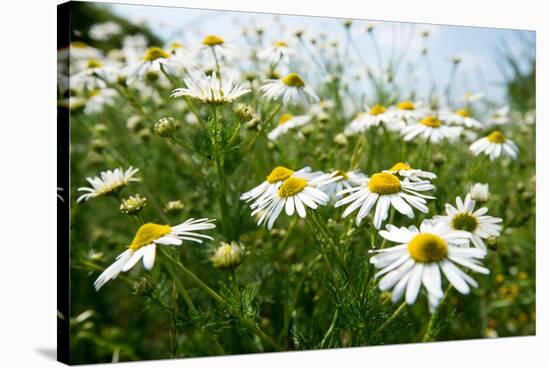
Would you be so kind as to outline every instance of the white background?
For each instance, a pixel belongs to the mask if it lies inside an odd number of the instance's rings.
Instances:
[[[56,364],[56,198],[54,193],[56,186],[56,0],[24,1],[11,0],[0,3],[0,306],[0,366],[39,366]],[[327,1],[285,0],[262,1],[254,0],[204,0],[158,1],[144,0],[137,3],[343,17],[529,29],[537,31],[537,200],[538,206],[537,229],[537,336],[468,342],[452,342],[418,345],[374,347],[342,350],[205,358],[200,359],[141,363],[140,366],[295,366],[371,365],[442,366],[546,366],[550,339],[548,282],[550,278],[548,245],[545,241],[550,220],[547,210],[549,186],[548,172],[549,146],[546,142],[550,134],[542,119],[546,110],[543,100],[548,100],[548,74],[550,35],[548,13],[544,1],[526,0],[517,1],[493,0],[433,0],[368,1],[348,0]],[[136,1],[118,1],[122,3],[136,3]]]

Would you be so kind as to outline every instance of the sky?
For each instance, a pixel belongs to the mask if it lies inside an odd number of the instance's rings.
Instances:
[[[357,48],[349,47],[350,59],[355,59],[359,63],[358,51],[363,61],[374,68],[378,65],[374,44],[365,31],[367,25],[374,25],[373,31],[383,63],[393,56],[402,56],[404,61],[401,65],[418,65],[413,73],[402,67],[397,79],[405,88],[415,88],[427,93],[433,82],[443,91],[449,82],[452,66],[451,58],[458,56],[462,60],[453,79],[453,95],[456,100],[468,92],[474,93],[481,92],[489,99],[497,103],[503,103],[505,96],[503,73],[499,67],[503,63],[498,51],[505,42],[511,52],[522,60],[527,60],[526,53],[534,54],[535,32],[492,28],[454,26],[361,20],[354,20],[350,30]],[[328,40],[338,40],[342,48],[345,44],[346,34],[341,19],[321,17],[266,14],[136,5],[112,4],[111,9],[117,14],[137,23],[147,24],[152,31],[168,43],[177,40],[189,45],[198,44],[206,34],[218,34],[229,42],[238,45],[243,42],[242,29],[245,26],[250,29],[260,26],[266,30],[266,35],[275,35],[280,39],[271,39],[274,41],[289,37],[292,30],[303,27],[313,37],[324,31]],[[418,62],[422,48],[428,49],[428,64],[424,61]],[[430,31],[430,36],[426,38],[421,37],[422,31]],[[523,67],[527,68],[529,63],[525,62]]]

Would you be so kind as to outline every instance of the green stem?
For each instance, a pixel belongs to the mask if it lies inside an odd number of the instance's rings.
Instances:
[[[198,286],[202,289],[217,302],[227,308],[227,301],[215,291],[208,286],[193,273],[182,264],[176,261],[164,251],[160,250],[160,254],[172,265],[187,276]],[[238,318],[240,322],[258,336],[261,340],[274,349],[280,352],[282,349],[272,338],[259,329],[257,325],[250,320],[239,315],[233,315]]]
[[[221,135],[218,124],[217,107],[212,107],[213,125],[213,133],[211,139],[213,146],[215,161],[215,167],[220,187],[218,200],[222,217],[223,229],[228,240],[232,240],[232,228],[228,211],[227,198],[227,190],[224,171],[223,173],[223,157],[218,145],[218,136]]]
[[[406,307],[406,302],[403,302],[393,313],[379,328],[375,330],[375,331],[371,336],[371,338],[373,338],[379,334],[392,322],[397,318]]]
[[[183,285],[172,265],[169,260],[166,262],[162,262],[168,272],[172,278],[174,282],[175,287],[182,296],[184,300],[191,312],[196,314],[197,310],[192,301],[187,291]],[[164,253],[161,254],[166,257]]]
[[[366,138],[364,134],[362,134],[357,138],[350,161],[350,170],[356,169],[359,165],[360,160],[363,149],[366,142]]]
[[[334,329],[338,315],[338,309],[336,309],[331,323],[320,344],[320,346],[321,350],[324,346],[329,337],[332,333]]]
[[[437,319],[438,319],[441,312],[442,307],[445,302],[448,298],[453,285],[449,284],[446,290],[443,298],[437,308],[433,313],[431,316],[429,321],[424,335],[422,339],[422,342],[426,342],[433,341],[434,333],[434,327]]]

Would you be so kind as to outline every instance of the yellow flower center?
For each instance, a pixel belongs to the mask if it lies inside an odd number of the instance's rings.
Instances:
[[[504,143],[506,141],[506,137],[501,132],[497,130],[488,135],[487,138],[490,142],[500,144]]]
[[[146,52],[144,56],[144,60],[147,61],[152,61],[161,58],[167,58],[171,55],[159,47],[150,47]]]
[[[292,196],[304,190],[308,183],[306,179],[302,178],[292,177],[288,177],[290,178],[286,179],[278,190],[279,196],[284,198]]]
[[[294,172],[294,171],[282,166],[279,166],[272,170],[272,171],[266,178],[268,182],[272,184],[275,183],[285,180],[291,176]]]
[[[183,44],[182,44],[178,42],[172,42],[169,47],[169,48],[173,50],[178,49],[180,49],[184,47]]]
[[[71,47],[82,49],[90,47],[85,43],[80,41],[76,41],[71,43]]]
[[[280,116],[278,124],[281,125],[287,122],[293,118],[294,116],[291,114],[289,113],[285,113]]]
[[[278,41],[274,43],[274,46],[279,47],[286,47],[284,48],[288,47],[288,44],[286,42],[282,41]]]
[[[477,218],[472,215],[468,213],[459,213],[453,217],[451,224],[454,229],[472,232],[477,228],[478,222]]]
[[[345,171],[339,170],[338,169],[336,177],[337,176],[343,177],[342,178],[342,180],[348,180],[349,178],[349,177]]]
[[[293,72],[286,76],[281,79],[282,82],[286,85],[290,87],[302,87],[306,86],[304,81],[297,73]]]
[[[151,223],[146,223],[139,228],[132,242],[128,248],[135,251],[144,246],[151,244],[155,240],[168,234],[171,232],[171,227],[168,225],[162,225]]]
[[[471,113],[468,109],[464,108],[463,108],[456,111],[457,116],[458,115],[465,118],[471,116]]]
[[[401,184],[399,179],[393,175],[385,172],[377,173],[372,175],[368,183],[368,187],[371,192],[380,194],[381,195],[388,195],[398,193],[401,189]]]
[[[442,123],[437,117],[433,116],[428,116],[424,118],[419,122],[422,124],[429,127],[439,127],[443,124]]]
[[[225,43],[224,39],[218,36],[214,35],[208,35],[202,40],[202,44],[208,46],[212,47],[214,46],[221,45]]]
[[[374,104],[376,105],[372,106],[369,112],[370,115],[378,115],[383,113],[386,112],[386,108],[383,106],[379,104]]]
[[[398,162],[389,169],[389,171],[396,172],[403,170],[411,170],[412,168],[409,164],[401,162]]]
[[[403,110],[415,110],[415,104],[410,101],[407,100],[405,101],[400,102],[396,105],[398,109]]]
[[[89,59],[87,63],[87,68],[90,69],[98,68],[103,66],[103,63],[96,59]]]
[[[416,262],[438,262],[444,259],[448,251],[447,245],[444,239],[437,235],[429,233],[419,233],[408,243],[408,250],[410,255]]]

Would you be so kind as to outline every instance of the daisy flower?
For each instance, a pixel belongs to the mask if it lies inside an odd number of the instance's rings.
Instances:
[[[259,214],[258,226],[265,224],[268,229],[271,230],[275,221],[278,217],[284,207],[287,215],[291,216],[296,212],[300,218],[306,218],[306,206],[312,209],[316,209],[320,206],[327,205],[330,197],[319,188],[340,179],[337,171],[327,174],[318,175],[311,178],[291,177],[285,179],[275,192],[271,195],[265,196],[262,200],[257,202],[257,206],[252,212],[252,216]]]
[[[127,73],[128,79],[132,81],[137,79],[141,79],[150,72],[160,72],[162,67],[167,72],[173,75],[177,75],[176,68],[186,67],[188,65],[171,53],[159,47],[152,47],[147,49],[142,59],[128,68]]]
[[[254,200],[256,202],[251,205],[252,210],[256,205],[267,197],[273,195],[281,185],[283,181],[291,177],[305,178],[319,175],[319,173],[311,173],[311,168],[309,167],[302,168],[301,170],[295,171],[283,166],[278,166],[271,171],[264,182],[247,192],[243,193],[239,199],[249,202]]]
[[[179,246],[185,240],[202,243],[202,239],[208,239],[212,240],[212,237],[194,232],[202,230],[206,230],[215,228],[213,220],[204,218],[196,220],[192,218],[174,227],[152,223],[143,224],[138,230],[132,242],[129,246],[127,250],[123,252],[117,257],[115,262],[111,265],[98,277],[94,283],[95,290],[98,290],[108,281],[117,277],[120,272],[127,272],[142,259],[145,270],[151,270],[154,265],[157,245],[172,245]]]
[[[437,216],[433,219],[445,223],[451,229],[465,231],[471,234],[470,240],[475,247],[486,250],[483,240],[492,237],[497,237],[500,235],[502,219],[486,215],[488,211],[487,207],[482,207],[474,211],[476,202],[471,199],[471,195],[467,194],[463,202],[460,197],[456,197],[456,207],[447,203],[445,206],[447,216]]]
[[[332,199],[336,198],[338,193],[344,190],[349,189],[355,186],[363,184],[368,178],[365,174],[358,170],[346,171],[338,170],[336,174],[342,178],[339,180],[324,186],[322,190]]]
[[[378,232],[382,237],[399,245],[390,248],[371,251],[377,255],[371,257],[370,261],[376,268],[381,269],[375,276],[383,276],[378,285],[381,291],[386,291],[392,289],[392,301],[397,303],[405,294],[405,299],[408,304],[413,304],[416,300],[422,284],[427,292],[430,312],[434,311],[444,295],[441,288],[441,277],[440,270],[456,290],[463,294],[468,294],[471,287],[478,287],[477,282],[463,271],[456,264],[483,274],[488,274],[489,270],[480,265],[479,260],[485,258],[486,252],[475,248],[463,248],[464,244],[468,244],[469,233],[450,229],[443,223],[435,223],[430,220],[424,220],[421,224],[419,229],[414,226],[398,228],[392,225],[387,225],[385,230]]]
[[[224,81],[213,72],[210,77],[203,73],[197,78],[193,79],[189,78],[185,78],[184,81],[187,87],[185,88],[178,88],[172,91],[171,97],[187,96],[197,100],[205,104],[220,105],[232,102],[238,98],[250,92],[250,89],[247,89],[240,85],[234,85],[232,80]]]
[[[518,154],[518,148],[514,142],[506,138],[502,132],[497,130],[471,144],[469,148],[476,156],[482,153],[489,156],[490,160],[493,160],[497,158],[502,154],[506,155],[512,159],[516,159]]]
[[[295,55],[295,51],[289,47],[288,43],[281,41],[277,41],[271,46],[263,50],[258,53],[258,57],[263,60],[264,60],[273,65],[279,64],[281,62],[287,65],[290,61],[290,57]]]
[[[442,122],[439,118],[433,115],[425,117],[417,123],[409,125],[402,130],[402,135],[405,141],[409,141],[418,136],[422,136],[428,141],[432,143],[439,143],[444,139],[448,139],[452,140],[458,138],[462,130],[462,127],[456,126],[448,126]]]
[[[112,81],[115,74],[115,69],[111,66],[106,66],[103,60],[99,59],[88,59],[75,62],[75,68],[80,71],[74,73],[71,77],[70,87],[74,90],[89,89],[99,89],[104,88],[107,86],[104,80]]]
[[[489,124],[497,125],[501,125],[505,124],[509,122],[509,107],[510,106],[506,105],[497,110],[492,114],[490,116],[489,120]]]
[[[404,100],[391,107],[390,113],[398,123],[403,121],[407,123],[411,121],[415,121],[419,120],[423,117],[428,113],[428,109],[422,106],[422,102],[417,101],[413,102],[408,100]]]
[[[431,180],[436,179],[437,175],[431,172],[425,171],[418,169],[413,168],[407,163],[402,162],[398,162],[389,169],[382,172],[387,172],[392,174],[396,174],[403,178],[407,178],[412,181],[421,181],[424,179]]]
[[[138,181],[141,179],[133,177],[139,170],[130,166],[126,171],[119,167],[113,170],[109,170],[101,172],[99,177],[87,177],[86,179],[92,187],[81,187],[77,189],[77,191],[86,192],[77,199],[77,203],[82,201],[86,201],[92,198],[108,195],[116,192],[131,182]]]
[[[379,172],[366,179],[362,185],[341,191],[336,196],[350,195],[334,203],[336,208],[347,204],[351,204],[343,211],[342,218],[346,217],[359,208],[356,218],[356,224],[360,225],[361,221],[365,218],[376,204],[375,212],[373,222],[376,229],[380,228],[382,222],[386,219],[391,205],[400,213],[410,218],[414,217],[413,207],[422,212],[427,213],[426,199],[433,199],[434,197],[424,195],[419,192],[431,190],[436,187],[428,181],[412,181],[406,180],[402,181],[396,176],[387,172]]]
[[[455,111],[446,111],[441,114],[441,119],[446,122],[450,124],[455,124],[465,126],[469,128],[473,127],[478,128],[482,127],[482,123],[472,117],[471,112],[468,108],[462,108]]]
[[[291,115],[293,114],[285,113],[279,119],[278,126],[274,129],[267,135],[269,140],[275,140],[282,135],[286,134],[290,130],[299,127],[303,126],[311,121],[311,117],[306,115],[296,116]]]
[[[225,59],[228,59],[235,55],[236,51],[235,47],[228,44],[226,42],[221,36],[213,35],[208,35],[203,38],[201,42],[203,50],[211,50],[215,55]]]
[[[284,104],[296,104],[301,100],[309,100],[315,102],[319,100],[319,98],[315,93],[298,74],[293,72],[280,79],[271,79],[265,82],[260,88],[263,92],[265,97],[274,100],[282,98]]]
[[[118,23],[111,21],[106,22],[92,25],[89,30],[89,34],[92,39],[99,41],[106,41],[116,35],[120,34],[122,31],[122,27]]]
[[[84,109],[84,113],[88,115],[102,112],[105,105],[114,105],[114,98],[118,95],[117,91],[111,88],[106,88],[104,89],[94,90],[88,100]]]
[[[71,60],[94,59],[98,59],[103,58],[102,51],[96,48],[92,47],[85,43],[80,41],[74,41],[76,42],[71,42],[69,48],[69,52]]]
[[[391,118],[391,115],[387,109],[383,106],[379,104],[376,104],[371,107],[367,106],[366,109],[367,112],[362,112],[358,113],[354,120],[345,128],[344,133],[347,135],[352,135],[361,133],[367,130],[373,126],[377,126],[381,123],[387,121]]]

